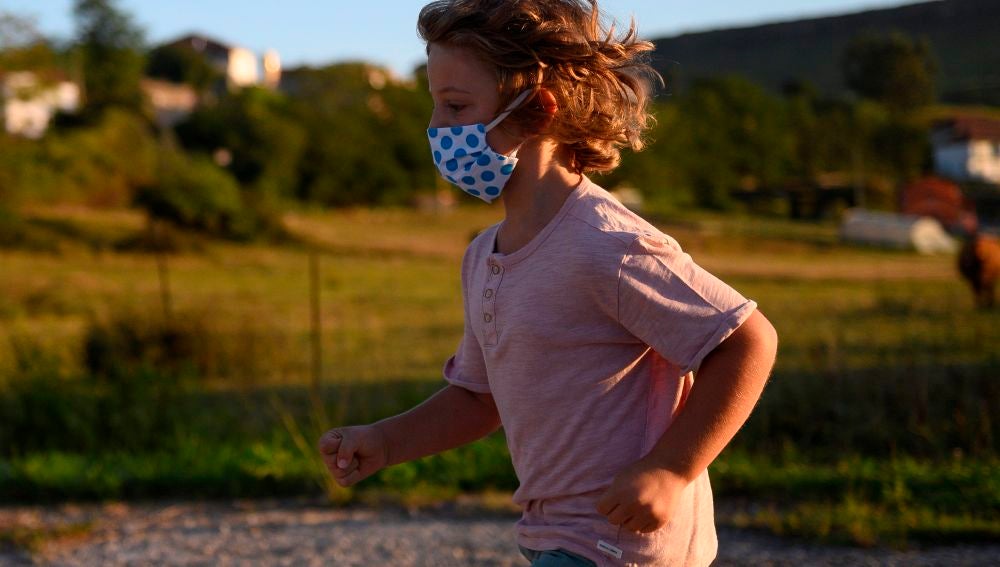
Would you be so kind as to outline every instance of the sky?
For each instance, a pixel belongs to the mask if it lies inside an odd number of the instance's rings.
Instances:
[[[424,48],[415,31],[416,17],[425,0],[117,0],[117,6],[132,15],[134,22],[144,29],[148,44],[154,45],[191,32],[203,33],[226,43],[246,47],[260,54],[269,49],[277,50],[285,68],[301,65],[321,65],[344,60],[363,60],[390,67],[399,75],[409,75],[416,66],[424,61]],[[903,0],[701,0],[696,2],[669,0],[601,0],[601,9],[622,23],[635,16],[641,36],[650,39],[690,32],[852,12],[870,8],[882,8],[911,3]],[[50,37],[68,39],[73,36],[72,0],[0,0],[0,11],[31,17],[41,32]]]

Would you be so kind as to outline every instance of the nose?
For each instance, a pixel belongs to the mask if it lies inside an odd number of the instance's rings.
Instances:
[[[447,125],[442,118],[441,115],[437,109],[432,111],[432,112],[428,128],[438,128],[443,127]]]

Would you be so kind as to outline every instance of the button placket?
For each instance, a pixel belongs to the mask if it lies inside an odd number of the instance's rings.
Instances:
[[[497,330],[495,308],[495,300],[497,291],[503,272],[503,268],[492,260],[487,261],[488,274],[483,292],[483,318],[485,334],[485,344],[490,345],[496,344],[498,334]]]

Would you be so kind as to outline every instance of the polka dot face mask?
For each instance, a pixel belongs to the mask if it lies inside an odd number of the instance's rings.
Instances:
[[[444,178],[467,193],[490,203],[499,196],[505,184],[511,175],[518,160],[515,158],[516,150],[509,156],[498,153],[487,144],[486,134],[501,122],[531,94],[530,90],[522,93],[500,114],[489,125],[478,124],[438,128],[429,128],[427,132],[435,165]]]

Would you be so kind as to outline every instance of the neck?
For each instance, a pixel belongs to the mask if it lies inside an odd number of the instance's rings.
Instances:
[[[554,142],[547,140],[533,140],[525,143],[519,151],[517,167],[504,189],[502,197],[505,208],[505,226],[515,229],[542,228],[557,213],[568,196],[583,179],[583,175],[570,171],[568,152],[560,151]]]

